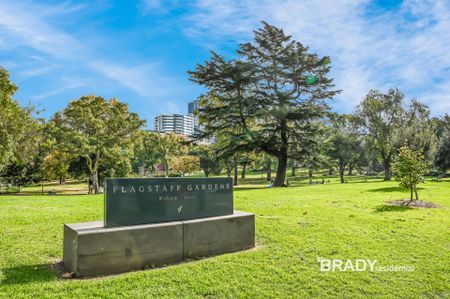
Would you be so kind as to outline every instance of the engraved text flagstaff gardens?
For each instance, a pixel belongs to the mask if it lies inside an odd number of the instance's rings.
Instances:
[[[233,214],[233,202],[231,178],[158,178],[147,178],[145,179],[107,179],[105,197],[105,227],[112,227],[169,221],[173,221]]]

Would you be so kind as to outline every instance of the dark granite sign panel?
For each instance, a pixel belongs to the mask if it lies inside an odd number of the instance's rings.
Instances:
[[[233,215],[233,203],[232,182],[231,178],[121,178],[119,179],[106,179],[105,198],[105,227],[112,227],[171,221],[226,215]]]

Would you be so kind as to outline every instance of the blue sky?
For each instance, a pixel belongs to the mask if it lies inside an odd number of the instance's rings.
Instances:
[[[86,1],[16,1],[0,0],[0,64],[9,70],[13,80],[20,88],[15,98],[24,104],[29,102],[46,111],[42,114],[47,117],[66,106],[70,100],[92,93],[108,98],[115,97],[128,103],[131,110],[137,112],[148,121],[148,127],[153,128],[153,116],[162,113],[187,113],[187,102],[195,99],[203,90],[188,80],[187,70],[193,69],[195,65],[208,59],[210,49],[231,57],[239,42],[251,41],[253,30],[259,27],[261,19],[280,27],[318,54],[332,56],[332,73],[337,87],[344,91],[330,103],[338,112],[350,112],[370,89],[385,89],[396,86],[402,90],[408,99],[416,98],[430,106],[434,116],[450,112],[450,1],[442,0],[371,1],[343,0],[251,0],[229,1],[204,0],[192,1],[165,1],[153,0],[131,1],[96,0]]]

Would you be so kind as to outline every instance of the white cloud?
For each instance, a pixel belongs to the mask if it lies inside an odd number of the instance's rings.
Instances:
[[[334,101],[340,110],[350,111],[371,88],[385,89],[396,85],[409,97],[415,97],[429,105],[435,115],[450,111],[450,81],[446,78],[450,77],[450,2],[445,0],[406,0],[394,10],[376,9],[371,0],[339,0],[246,0],[234,1],[200,0],[185,6],[185,1],[142,0],[139,5],[142,13],[166,13],[181,7],[181,13],[188,12],[184,17],[170,17],[170,26],[179,25],[188,37],[221,53],[222,47],[236,48],[238,42],[249,41],[252,37],[252,31],[261,26],[260,21],[265,20],[280,27],[319,54],[331,56],[336,88],[344,90]],[[164,71],[161,65],[152,61],[144,61],[141,65],[116,62],[98,54],[96,47],[101,38],[94,31],[90,37],[72,35],[66,32],[62,21],[69,18],[73,20],[85,11],[94,9],[95,3],[81,4],[74,2],[63,2],[57,5],[42,5],[35,2],[1,0],[0,5],[0,53],[15,51],[28,60],[16,59],[10,62],[1,57],[1,63],[14,69],[15,74],[23,77],[36,76],[58,71],[63,67],[75,82],[84,79],[98,83],[107,81],[111,84],[124,86],[149,101],[156,103],[157,110],[164,111],[177,108],[172,97],[188,94],[186,78],[173,78]],[[42,91],[45,96],[57,92],[62,93],[64,88],[78,88],[66,83],[58,73],[55,77],[55,90]],[[90,76],[90,78],[77,78],[77,76]]]
[[[432,1],[414,0],[405,0],[398,9],[389,11],[377,8],[370,1],[336,0],[309,0],[305,1],[287,0],[282,1],[272,0],[255,1],[247,0],[232,2],[209,0],[199,0],[196,5],[194,13],[187,17],[186,22],[190,25],[185,31],[187,35],[209,45],[227,42],[232,38],[232,43],[251,40],[252,30],[261,26],[259,21],[264,20],[282,28],[296,39],[309,46],[312,51],[331,56],[333,65],[332,74],[338,89],[344,90],[336,99],[340,110],[350,111],[371,88],[386,89],[396,85],[410,97],[416,97],[430,105],[437,114],[450,110],[445,100],[435,101],[440,92],[450,90],[450,82],[446,80],[437,80],[450,76],[450,2],[443,0]]]
[[[159,98],[172,95],[184,88],[173,89],[176,84],[175,80],[163,74],[156,63],[145,63],[138,66],[134,66],[108,61],[104,58],[99,58],[95,48],[90,48],[88,40],[79,40],[50,22],[68,15],[75,17],[74,13],[78,13],[87,7],[83,5],[74,5],[67,2],[57,5],[38,5],[31,3],[7,1],[0,3],[0,44],[7,43],[10,47],[24,51],[24,46],[33,50],[26,56],[33,61],[32,65],[25,63],[15,67],[16,73],[23,77],[38,76],[55,70],[62,64],[69,72],[71,68],[82,70],[83,75],[93,71],[105,78],[113,80],[114,85],[120,84],[141,96],[145,96],[147,101],[155,101]],[[59,78],[60,82],[55,90],[50,90],[38,95],[32,96],[33,100],[60,94],[66,90],[81,87],[81,85],[69,83]],[[82,78],[74,77],[69,82],[79,82]],[[96,78],[98,85],[101,78]],[[157,1],[153,1],[155,6]],[[53,88],[49,84],[48,88]],[[53,62],[57,61],[58,65]]]
[[[30,97],[33,100],[37,100],[41,101],[44,100],[44,101],[53,96],[58,95],[68,90],[75,89],[82,87],[87,87],[88,85],[87,83],[82,81],[83,80],[76,80],[69,78],[63,78],[61,83],[59,87],[52,86],[51,90],[49,90],[43,93],[34,95]]]
[[[121,65],[114,63],[101,62],[97,61],[89,64],[91,68],[97,71],[106,77],[110,78],[134,91],[141,96],[148,97],[146,98],[152,100],[152,97],[159,97],[172,94],[176,91],[172,88],[177,85],[175,80],[167,76],[162,75],[163,73],[159,68],[158,64],[147,64],[136,66],[131,66]]]
[[[138,7],[139,11],[143,14],[147,14],[154,13],[164,14],[169,12],[174,9],[180,4],[179,1],[175,0],[171,0],[167,1],[163,0],[143,0],[139,2]]]
[[[38,76],[44,74],[48,73],[60,67],[61,66],[55,65],[41,65],[35,68],[29,68],[29,67],[21,71],[20,72],[21,76],[26,77]]]
[[[54,8],[35,6],[29,3],[25,3],[4,1],[0,3],[0,28],[3,28],[2,33],[7,39],[10,46],[28,46],[42,52],[58,56],[69,56],[80,50],[80,45],[74,38],[67,34],[56,29],[47,22],[55,15],[60,15],[72,11],[67,5],[52,7]]]

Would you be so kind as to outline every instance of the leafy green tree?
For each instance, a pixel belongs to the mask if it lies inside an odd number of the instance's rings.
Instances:
[[[254,161],[254,153],[246,153],[246,154],[242,156],[239,162],[242,168],[241,173],[241,178],[244,179],[246,178],[247,169],[249,165],[251,165]]]
[[[13,99],[13,97],[18,88],[15,84],[10,81],[10,76],[7,70],[0,66],[0,172],[9,165],[14,164],[13,168],[28,169],[28,171],[32,169],[36,169],[35,161],[36,163],[36,157],[39,153],[39,146],[42,140],[42,126],[40,121],[36,119],[32,115],[34,111],[32,107],[21,107],[19,103]]]
[[[199,157],[200,168],[204,171],[205,176],[208,177],[212,173],[220,173],[221,164],[219,159],[215,154],[213,145],[199,145],[190,152],[190,154]]]
[[[272,181],[272,160],[270,155],[265,155],[265,165],[266,177],[266,181]]]
[[[398,138],[402,124],[403,115],[404,111],[403,106],[403,101],[404,95],[397,89],[389,89],[386,94],[376,90],[371,90],[364,99],[357,107],[355,115],[358,117],[364,133],[367,137],[368,146],[382,159],[384,170],[384,180],[391,180],[391,165],[399,141]]]
[[[326,155],[322,152],[320,147],[317,147],[315,151],[311,151],[307,154],[303,156],[299,165],[301,168],[305,168],[308,169],[308,178],[312,178],[314,171],[321,169],[325,166],[328,166],[328,160]]]
[[[103,179],[106,177],[126,177],[130,173],[132,169],[131,165],[131,161],[133,158],[133,152],[131,149],[127,151],[130,155],[128,156],[123,155],[119,155],[116,157],[108,157],[100,167],[99,170],[99,184],[103,186]]]
[[[253,164],[256,170],[266,174],[266,181],[271,181],[272,179],[271,175],[272,169],[272,157],[263,152],[259,153],[255,153],[253,157]]]
[[[438,140],[437,149],[434,159],[433,163],[441,172],[445,174],[450,168],[450,116],[447,114],[439,119],[435,119],[436,127],[435,125],[436,136]]]
[[[135,151],[133,163],[137,168],[142,167],[146,170],[149,169],[150,171],[150,175],[153,175],[156,169],[156,166],[160,160],[159,156],[158,145],[158,139],[160,138],[160,134],[156,132],[146,131],[142,131],[139,138],[135,140]]]
[[[410,200],[413,201],[413,191],[415,195],[415,200],[419,200],[417,189],[417,185],[423,180],[423,176],[429,170],[428,164],[422,150],[416,150],[412,147],[411,147],[406,143],[399,149],[399,153],[397,161],[393,165],[393,172],[394,170],[396,180],[400,182],[400,186],[406,188],[410,189]]]
[[[183,177],[188,173],[192,173],[199,170],[200,168],[200,158],[196,156],[189,155],[185,155],[183,156],[175,156],[171,158],[171,170],[176,173]]]
[[[0,169],[14,159],[15,134],[17,131],[21,131],[21,128],[12,123],[20,113],[20,105],[12,99],[13,96],[17,90],[17,86],[11,82],[8,71],[1,67],[0,70],[0,142]]]
[[[83,179],[88,178],[90,174],[89,170],[87,166],[86,158],[82,157],[78,157],[70,161],[68,171],[71,177],[78,179]]]
[[[57,113],[50,122],[51,130],[55,136],[53,145],[55,150],[65,153],[69,153],[77,157],[83,157],[89,170],[93,191],[98,194],[100,191],[99,177],[101,168],[107,166],[112,169],[111,165],[121,166],[116,168],[121,169],[128,163],[133,154],[133,141],[139,130],[146,123],[135,113],[129,112],[126,104],[120,102],[116,99],[106,100],[100,96],[89,95],[73,101],[62,111]]]
[[[68,153],[60,152],[55,150],[45,157],[44,162],[44,166],[45,176],[47,179],[58,178],[61,185],[64,182],[69,173],[69,169],[70,163],[73,159]]]
[[[222,157],[221,160],[225,167],[226,171],[227,177],[231,177],[231,173],[235,165],[234,164],[235,158],[234,160],[232,156],[224,156],[226,157]]]
[[[334,119],[330,139],[328,140],[329,146],[327,153],[332,160],[336,161],[340,177],[340,183],[345,183],[344,176],[345,169],[356,162],[360,154],[363,152],[362,141],[356,133],[352,129],[350,116],[342,115],[344,116],[338,116]]]
[[[442,138],[439,143],[439,146],[434,159],[434,163],[443,174],[445,174],[450,168],[450,132],[446,132],[442,137]]]
[[[385,94],[377,90],[371,90],[357,108],[355,115],[358,117],[360,125],[363,129],[362,133],[366,135],[366,145],[380,157],[384,168],[384,180],[391,180],[391,164],[395,156],[397,150],[406,140],[412,146],[423,149],[424,153],[430,159],[434,156],[436,144],[436,138],[434,132],[433,122],[430,118],[430,112],[428,107],[418,101],[413,99],[407,108],[404,104],[404,95],[397,89],[389,89]]]
[[[238,173],[238,168],[240,159],[242,154],[245,153],[244,149],[241,147],[234,148],[239,141],[235,139],[229,135],[239,129],[233,124],[228,125],[230,127],[226,132],[225,130],[215,131],[214,139],[214,143],[212,145],[213,155],[222,162],[225,166],[228,177],[231,177],[231,172],[233,172],[233,185],[237,186],[239,182]]]
[[[436,124],[430,117],[430,111],[427,106],[415,99],[413,99],[405,109],[404,118],[402,122],[402,128],[399,134],[399,144],[402,144],[407,141],[409,145],[415,148],[421,148],[428,161],[432,161],[437,149],[437,135],[435,134],[436,128],[435,129]]]
[[[238,52],[240,59],[228,61],[214,53],[212,59],[203,65],[198,65],[195,71],[190,72],[191,80],[208,88],[208,94],[204,98],[199,113],[204,129],[204,136],[213,135],[218,131],[226,133],[230,141],[224,144],[229,152],[241,152],[262,151],[277,159],[277,175],[273,186],[284,185],[288,158],[299,158],[299,154],[305,151],[314,144],[318,130],[314,122],[320,119],[328,108],[324,100],[332,98],[338,91],[329,90],[333,87],[332,80],[327,78],[330,67],[330,57],[319,58],[316,54],[309,53],[307,48],[287,35],[282,30],[263,22],[263,27],[255,32],[254,42],[240,45]]]
[[[445,116],[439,117],[435,117],[431,120],[433,121],[434,125],[435,132],[434,132],[438,139],[440,139],[444,136],[443,135],[450,131],[450,115],[448,114],[443,115]]]
[[[188,150],[187,140],[184,136],[178,135],[174,133],[168,133],[166,134],[160,134],[156,135],[156,148],[158,152],[158,156],[164,167],[165,171],[165,176],[168,177],[170,170],[170,166],[171,158],[178,156],[183,156],[187,154]]]

